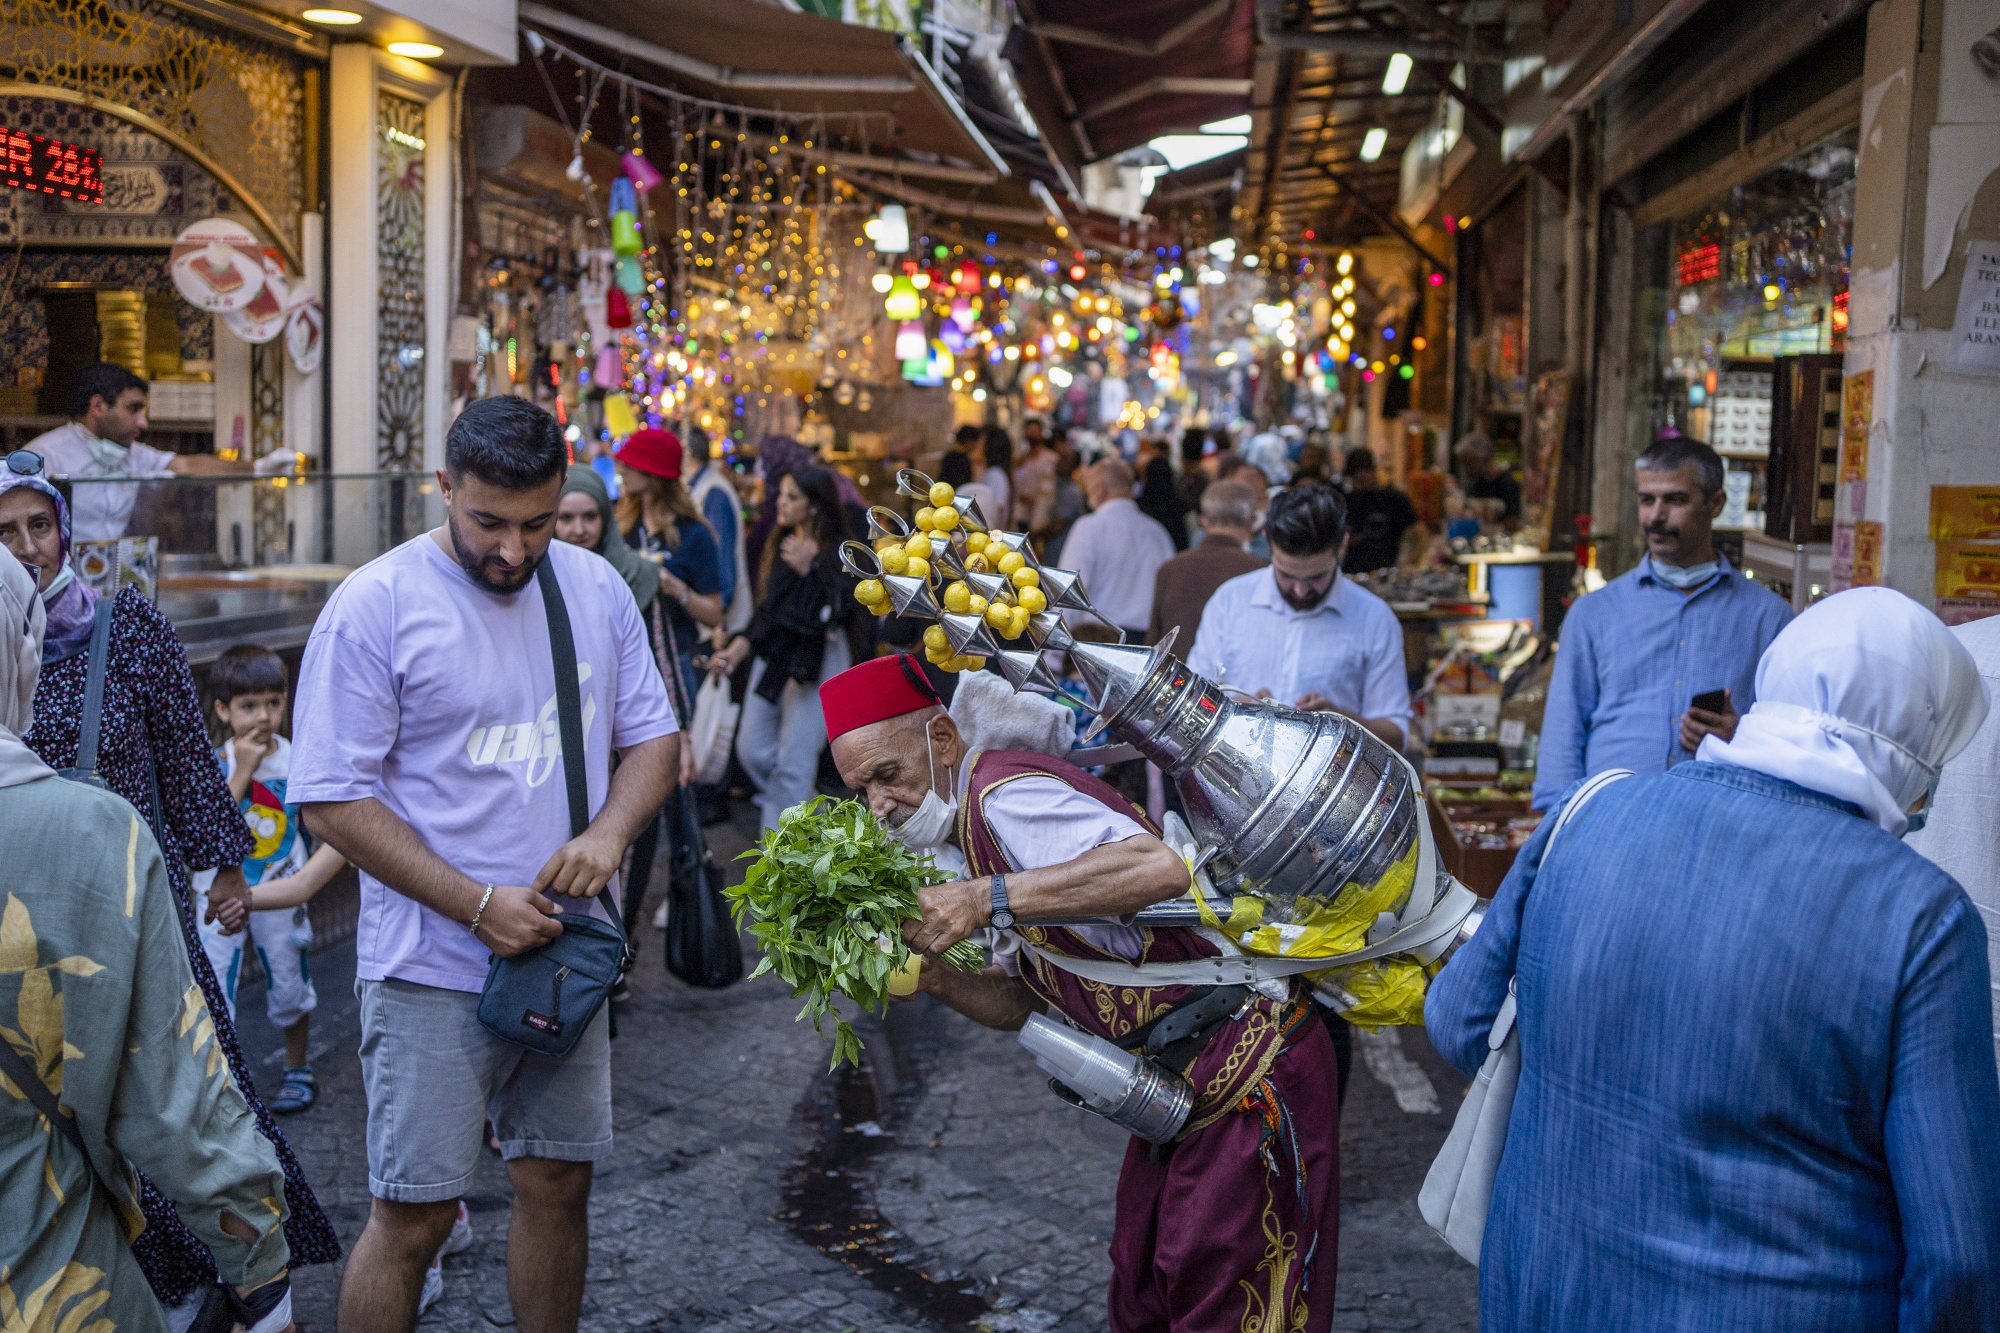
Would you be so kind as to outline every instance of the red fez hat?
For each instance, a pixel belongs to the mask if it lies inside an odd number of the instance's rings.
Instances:
[[[829,740],[861,727],[942,704],[940,698],[914,658],[904,653],[869,660],[836,674],[818,688]]]
[[[679,438],[670,431],[649,427],[633,431],[614,454],[615,461],[657,477],[675,479],[682,475],[683,446]]]

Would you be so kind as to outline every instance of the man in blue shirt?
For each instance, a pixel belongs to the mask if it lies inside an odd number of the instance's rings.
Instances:
[[[1533,803],[1540,810],[1577,780],[1616,766],[1656,774],[1691,756],[1706,734],[1732,740],[1739,715],[1754,702],[1755,665],[1792,614],[1786,603],[1730,566],[1714,549],[1711,527],[1725,504],[1723,464],[1709,445],[1679,436],[1658,440],[1637,459],[1639,514],[1648,550],[1637,567],[1576,603],[1564,621],[1542,728]],[[1694,696],[1720,689],[1726,696],[1719,711],[1693,707]]]

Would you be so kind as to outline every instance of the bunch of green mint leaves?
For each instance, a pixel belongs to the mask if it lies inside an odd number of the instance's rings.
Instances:
[[[911,853],[859,802],[818,797],[784,812],[778,825],[738,858],[753,860],[742,884],[725,889],[739,927],[747,919],[763,954],[751,977],[772,972],[807,1001],[797,1018],[811,1018],[817,1032],[829,1012],[837,1019],[831,1068],[846,1060],[858,1064],[862,1043],[833,1001],[842,994],[865,1010],[881,1014],[887,1008],[889,979],[911,958],[901,927],[905,921],[921,919],[918,890],[946,880],[928,858]],[[981,948],[962,940],[944,953],[944,961],[963,970],[979,971],[987,962]]]

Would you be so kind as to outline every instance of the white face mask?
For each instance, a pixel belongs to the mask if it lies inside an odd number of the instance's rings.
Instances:
[[[1657,578],[1678,590],[1685,591],[1699,587],[1713,577],[1719,570],[1719,562],[1711,561],[1684,568],[1670,565],[1656,559],[1652,563],[1652,571]]]
[[[936,793],[934,751],[928,727],[926,731],[927,760],[931,779],[922,803],[899,824],[890,829],[891,833],[912,852],[923,852],[940,848],[947,843],[954,826],[958,810],[957,798],[947,801]]]

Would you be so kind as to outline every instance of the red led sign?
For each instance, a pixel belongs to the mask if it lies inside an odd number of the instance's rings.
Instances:
[[[1678,260],[1678,285],[1685,286],[1714,279],[1720,274],[1720,249],[1718,244],[1712,242],[1689,247],[1681,251]]]
[[[100,172],[101,154],[98,150],[12,129],[0,128],[0,184],[52,194],[88,203],[101,203],[103,198]]]

